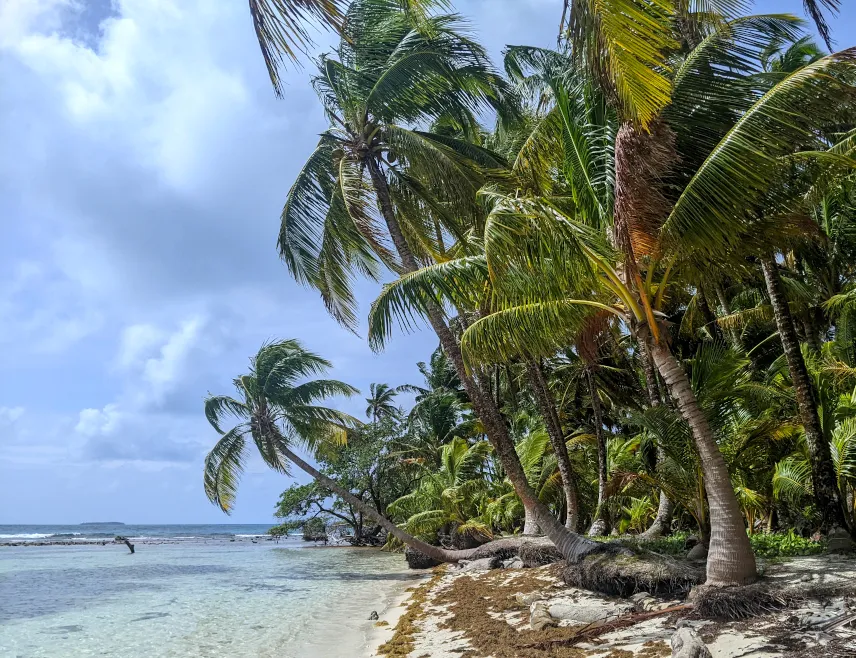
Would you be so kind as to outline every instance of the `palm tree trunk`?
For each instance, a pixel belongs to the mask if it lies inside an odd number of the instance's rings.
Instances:
[[[777,327],[785,353],[811,459],[812,481],[815,503],[822,516],[822,532],[828,532],[836,527],[847,528],[828,441],[824,435],[818,411],[815,393],[800,347],[791,313],[784,292],[776,263],[772,255],[765,255],[760,258],[767,289],[773,309]]]
[[[607,476],[607,451],[606,442],[603,430],[602,414],[599,396],[590,367],[586,365],[586,378],[592,402],[592,408],[594,419],[594,428],[597,446],[598,470],[598,494],[597,505],[592,524],[588,531],[588,536],[604,536],[608,529],[605,513]]]
[[[554,400],[551,395],[542,368],[537,362],[529,361],[527,367],[530,382],[536,402],[544,420],[557,462],[561,478],[566,501],[566,514],[565,527],[576,532],[579,514],[578,499],[575,479],[566,444]]]
[[[659,503],[657,515],[651,525],[641,536],[648,540],[670,534],[672,517],[674,510],[674,505],[665,492],[660,489],[659,496]],[[650,407],[658,407],[661,403],[661,399],[657,385],[657,373],[644,340],[639,340],[637,335],[637,341],[643,366],[643,370]],[[657,463],[662,462],[665,456],[661,447],[657,447]]]
[[[730,476],[707,419],[699,405],[685,371],[675,358],[668,346],[650,340],[648,346],[657,368],[667,385],[679,411],[690,427],[703,470],[705,488],[709,502],[711,533],[707,565],[707,584],[715,586],[749,584],[757,579],[756,563],[743,522],[743,517],[730,480]]]
[[[436,333],[447,356],[452,362],[477,415],[481,419],[485,432],[525,509],[530,512],[541,529],[567,559],[573,561],[581,559],[587,555],[617,549],[584,538],[566,529],[540,500],[529,484],[504,419],[492,398],[490,390],[468,372],[458,343],[445,321],[442,310],[437,305],[430,305],[427,313],[429,322]],[[375,159],[367,158],[366,163],[379,203],[380,210],[405,271],[412,272],[418,270],[418,265],[398,223],[386,179]]]

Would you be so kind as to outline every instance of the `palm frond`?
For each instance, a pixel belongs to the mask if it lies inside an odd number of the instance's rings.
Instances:
[[[247,431],[246,425],[239,425],[223,434],[205,459],[204,468],[204,486],[205,492],[210,501],[219,506],[226,514],[231,513],[233,508],[240,477],[247,457],[245,435]]]
[[[304,23],[310,20],[317,20],[323,25],[341,32],[343,16],[342,9],[344,4],[343,0],[248,0],[254,27],[268,72],[276,94],[281,97],[283,92],[281,76],[281,71],[286,59],[297,62],[297,51],[305,51],[313,43]]]
[[[662,229],[663,240],[671,250],[697,249],[708,257],[726,256],[731,252],[741,253],[747,239],[747,225],[751,225],[751,213],[770,192],[774,182],[782,175],[780,158],[798,149],[811,149],[817,145],[818,132],[837,124],[842,113],[856,98],[854,83],[856,49],[850,49],[824,58],[788,76],[760,98],[737,122],[713,150],[683,190]]]

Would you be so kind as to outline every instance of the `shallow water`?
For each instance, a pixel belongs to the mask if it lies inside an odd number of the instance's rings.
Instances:
[[[382,610],[388,600],[414,579],[401,556],[368,549],[336,548],[305,548],[293,541],[286,544],[231,542],[138,545],[134,556],[122,545],[0,547],[0,656],[27,658],[68,656],[175,657],[215,656],[219,657],[356,658],[364,652],[371,610]]]

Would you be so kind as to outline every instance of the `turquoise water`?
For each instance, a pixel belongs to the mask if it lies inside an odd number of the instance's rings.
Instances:
[[[48,657],[106,656],[119,658],[196,657],[357,658],[365,653],[366,635],[372,626],[367,617],[373,610],[382,611],[390,599],[415,579],[400,556],[369,549],[337,548],[307,548],[293,539],[284,544],[219,541],[138,545],[134,556],[122,545],[100,545],[0,547],[0,656],[27,658]]]

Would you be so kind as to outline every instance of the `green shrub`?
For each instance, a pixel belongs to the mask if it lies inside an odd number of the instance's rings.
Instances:
[[[824,541],[817,541],[799,536],[792,529],[785,533],[763,534],[750,535],[750,542],[757,557],[770,558],[812,555],[823,553],[827,547]]]

